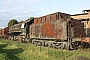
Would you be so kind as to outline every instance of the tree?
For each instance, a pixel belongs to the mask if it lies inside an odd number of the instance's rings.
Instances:
[[[18,23],[17,20],[13,19],[8,22],[8,27],[12,26],[13,25]]]
[[[24,22],[24,20],[21,20],[20,23]]]
[[[35,18],[33,17],[28,18],[31,20]]]

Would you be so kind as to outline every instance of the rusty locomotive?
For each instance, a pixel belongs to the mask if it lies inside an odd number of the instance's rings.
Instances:
[[[85,24],[81,23],[81,21],[74,19],[73,19],[68,15],[70,14],[60,13],[62,12],[57,12],[52,14],[51,14],[37,18],[34,18],[34,22],[31,26],[30,24],[30,30],[29,28],[30,35],[29,33],[30,37],[30,38],[33,44],[47,46],[47,45],[50,46],[57,48],[61,48],[65,49],[63,48],[68,49],[75,49],[82,44],[78,43],[82,40],[81,37],[85,37],[85,32],[84,25]]]
[[[44,16],[36,18],[30,19],[28,19],[23,22],[21,22],[10,27],[9,28],[9,33],[8,31],[9,35],[9,38],[13,40],[18,40],[22,42],[27,42],[29,41],[34,44],[41,46],[41,45],[46,46],[48,46],[56,48],[70,49],[74,49],[79,48],[77,47],[81,45],[82,44],[78,43],[82,41],[82,37],[85,37],[85,32],[84,25],[85,24],[81,23],[81,21],[71,18],[69,14],[58,12]]]

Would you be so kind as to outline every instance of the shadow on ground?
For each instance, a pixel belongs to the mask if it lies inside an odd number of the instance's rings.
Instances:
[[[6,59],[4,60],[22,60],[16,56],[18,54],[24,51],[23,50],[22,48],[12,49],[5,49],[3,48],[7,47],[8,44],[3,44],[1,45],[0,46],[0,54],[4,54],[4,57],[2,57]]]

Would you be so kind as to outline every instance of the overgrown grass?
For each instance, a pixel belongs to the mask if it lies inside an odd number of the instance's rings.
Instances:
[[[90,59],[90,49],[77,50],[69,51],[57,49],[47,47],[37,46],[30,43],[21,43],[18,41],[14,41],[2,39],[0,39],[0,60],[75,60],[73,58],[76,56],[82,56],[89,57]]]

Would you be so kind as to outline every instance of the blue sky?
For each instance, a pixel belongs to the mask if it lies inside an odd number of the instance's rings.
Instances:
[[[9,21],[9,20],[14,19],[18,20],[19,21],[28,19],[28,18],[33,16],[34,17],[38,17],[52,13],[57,12],[61,12],[71,14],[77,14],[82,13],[82,10],[86,9],[90,9],[90,0],[0,0],[0,21],[1,19],[0,24],[0,29],[2,27],[6,27]]]

